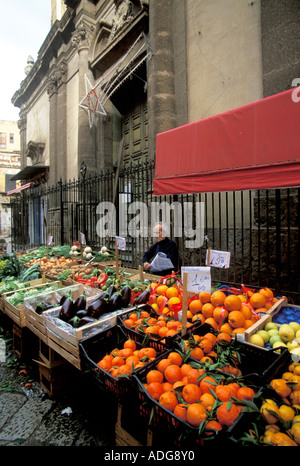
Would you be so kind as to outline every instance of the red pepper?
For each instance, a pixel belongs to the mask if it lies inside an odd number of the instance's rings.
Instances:
[[[103,273],[98,277],[97,282],[98,285],[102,285],[106,282],[108,278],[108,274],[104,273]]]

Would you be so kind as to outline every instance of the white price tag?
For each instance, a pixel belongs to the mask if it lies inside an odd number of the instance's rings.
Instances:
[[[206,257],[206,262],[207,266],[221,268],[229,268],[230,264],[230,253],[231,252],[214,250],[210,249],[211,250],[207,250]]]
[[[116,236],[117,245],[117,249],[124,251],[126,250],[126,239],[124,237],[120,237]]]
[[[211,294],[211,280],[210,267],[181,267],[182,280],[183,278],[183,273],[186,272],[187,274],[187,292],[198,293],[201,291],[205,291]]]
[[[48,241],[48,246],[50,246],[51,245],[53,240],[53,236],[50,236],[49,234]]]
[[[86,243],[86,239],[84,234],[80,232],[80,241],[82,245],[85,245]]]

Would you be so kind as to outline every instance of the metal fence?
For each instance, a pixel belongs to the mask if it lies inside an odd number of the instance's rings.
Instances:
[[[133,267],[140,265],[143,253],[152,243],[153,211],[158,212],[160,219],[170,221],[170,236],[178,244],[181,266],[198,266],[205,265],[207,248],[231,253],[229,269],[211,268],[212,281],[231,285],[268,286],[298,302],[300,297],[299,276],[299,259],[300,253],[299,230],[300,225],[299,188],[253,191],[236,191],[220,193],[188,194],[165,196],[153,196],[152,189],[155,162],[149,161],[126,166],[120,172],[116,183],[116,170],[106,170],[96,176],[60,183],[50,188],[36,187],[25,190],[11,199],[12,223],[12,245],[15,250],[27,249],[46,243],[48,234],[52,235],[56,244],[71,244],[79,238],[79,232],[84,233],[88,244],[97,250],[104,245],[113,246],[114,235],[126,236],[126,252],[119,252],[124,266]],[[107,216],[106,228],[110,223],[109,216],[100,208],[106,202],[115,207],[115,227],[110,242],[103,225]]]

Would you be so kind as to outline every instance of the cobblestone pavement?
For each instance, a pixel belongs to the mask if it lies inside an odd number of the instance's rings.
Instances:
[[[92,380],[78,371],[74,384],[68,393],[56,399],[49,396],[41,387],[39,380],[38,364],[31,359],[18,358],[12,348],[12,330],[4,315],[0,311],[0,336],[2,344],[4,339],[6,346],[6,355],[0,359],[0,446],[94,446],[113,447],[115,443],[114,439],[115,425],[117,413],[117,405],[94,384]]]

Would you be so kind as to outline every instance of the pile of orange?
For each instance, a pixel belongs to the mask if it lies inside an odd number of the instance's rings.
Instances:
[[[182,291],[178,285],[174,284],[170,286],[163,284],[152,284],[151,288],[153,292],[151,296],[150,302],[154,310],[159,313],[165,316],[171,317],[175,315],[177,311],[181,309],[182,303]]]
[[[148,371],[143,381],[143,385],[149,396],[170,412],[193,427],[199,427],[204,421],[205,431],[218,430],[228,427],[236,420],[242,410],[244,401],[253,399],[255,393],[251,387],[245,387],[238,383],[234,382],[227,383],[224,376],[219,375],[211,375],[204,370],[202,366],[197,367],[185,362],[179,352],[171,350],[154,366]]]
[[[180,321],[176,320],[174,316],[170,316],[166,313],[159,315],[153,313],[153,317],[148,311],[143,310],[130,313],[127,318],[122,323],[127,327],[139,333],[144,335],[148,335],[153,338],[159,339],[167,337],[172,337],[182,330],[182,325]],[[191,323],[187,323],[187,328],[193,324]]]
[[[198,335],[197,333],[192,333],[187,337],[183,337],[184,344],[181,345],[185,353],[191,358],[209,367],[210,364],[214,364],[215,367],[222,371],[237,377],[242,375],[241,371],[238,366],[239,364],[239,359],[236,353],[236,350],[233,346],[233,341],[230,335],[224,332],[208,332],[202,335]],[[227,359],[223,352],[226,347]]]
[[[193,323],[199,321],[210,324],[216,330],[220,332],[229,334],[234,337],[235,335],[243,333],[256,322],[260,318],[261,314],[267,312],[277,300],[274,296],[272,291],[268,288],[262,288],[257,292],[252,292],[236,294],[227,294],[221,290],[217,290],[212,293],[202,292],[190,299],[187,317],[189,321]]]
[[[270,384],[282,401],[271,399],[264,399],[260,408],[262,418],[266,424],[263,440],[267,444],[279,446],[300,446],[300,362],[292,362],[287,371],[282,374],[281,378],[273,379]]]
[[[110,353],[105,355],[97,364],[100,368],[108,372],[113,378],[119,378],[120,376],[129,375],[135,370],[144,366],[148,363],[156,358],[157,354],[156,350],[151,347],[145,347],[138,349],[135,341],[131,339],[127,339],[124,343],[122,348],[114,348]]]

